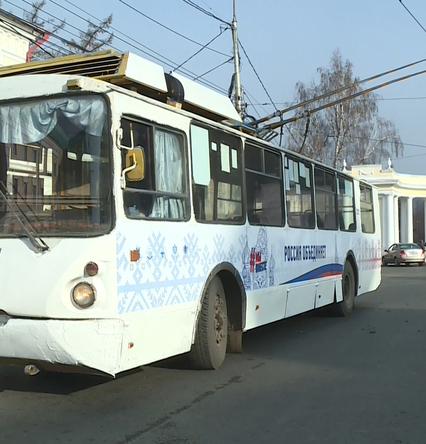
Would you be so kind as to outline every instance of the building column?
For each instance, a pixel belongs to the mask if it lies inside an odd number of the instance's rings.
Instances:
[[[400,207],[401,213],[400,215],[401,223],[400,242],[407,242],[407,199],[404,197],[400,199]]]
[[[401,200],[401,242],[413,242],[413,216],[412,197],[406,197]]]
[[[384,233],[383,240],[384,248],[388,248],[392,244],[394,243],[394,202],[393,195],[389,193],[385,195],[384,208],[384,225],[383,223]]]
[[[400,242],[400,236],[399,217],[399,198],[396,194],[394,197],[394,242],[396,243]]]
[[[407,201],[407,242],[413,242],[413,198],[408,196]]]
[[[381,193],[379,193],[379,204],[380,220],[380,224],[381,240],[382,250],[383,250],[389,247],[385,244],[384,234],[384,230],[385,222],[384,224],[385,216],[385,211],[384,207],[385,201],[385,197],[386,196]]]
[[[423,239],[422,239],[425,244],[426,242],[426,199],[424,199],[424,235]]]

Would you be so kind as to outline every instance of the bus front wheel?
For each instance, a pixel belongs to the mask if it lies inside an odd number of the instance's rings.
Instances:
[[[204,295],[198,321],[194,343],[189,354],[189,360],[192,367],[200,369],[216,369],[220,367],[224,361],[227,347],[228,325],[227,308],[225,294],[221,280],[216,276],[209,284]]]
[[[342,317],[346,317],[350,315],[354,309],[355,299],[355,274],[352,266],[350,262],[346,261],[343,272],[342,277],[342,286],[343,300],[338,303],[334,303],[331,308],[334,315]]]

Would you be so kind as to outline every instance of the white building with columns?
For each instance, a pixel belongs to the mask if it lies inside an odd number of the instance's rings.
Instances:
[[[20,18],[0,8],[0,66],[12,65],[25,62],[28,50],[31,45],[43,36],[44,32],[43,30]]]
[[[392,244],[398,242],[417,242],[425,241],[426,235],[426,175],[415,175],[399,173],[394,170],[390,165],[385,169],[380,165],[360,165],[353,166],[350,172],[354,177],[361,179],[375,186],[379,189],[379,193],[382,239],[382,249],[388,248]]]

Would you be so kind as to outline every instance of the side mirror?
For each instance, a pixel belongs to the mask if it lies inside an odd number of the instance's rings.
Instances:
[[[143,148],[139,147],[136,147],[127,151],[125,157],[125,168],[122,172],[122,177],[126,179],[130,182],[139,182],[145,178],[145,157]]]
[[[389,252],[388,249],[385,249],[384,252],[388,253]]]

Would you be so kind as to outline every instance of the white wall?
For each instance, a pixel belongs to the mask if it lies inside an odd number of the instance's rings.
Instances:
[[[9,30],[5,29],[0,22],[0,66],[12,65],[15,64],[22,63],[26,61],[26,54],[28,50],[30,42],[29,40],[16,34]],[[18,30],[18,32],[27,36],[32,39],[35,37],[30,34],[24,33],[26,31]]]

